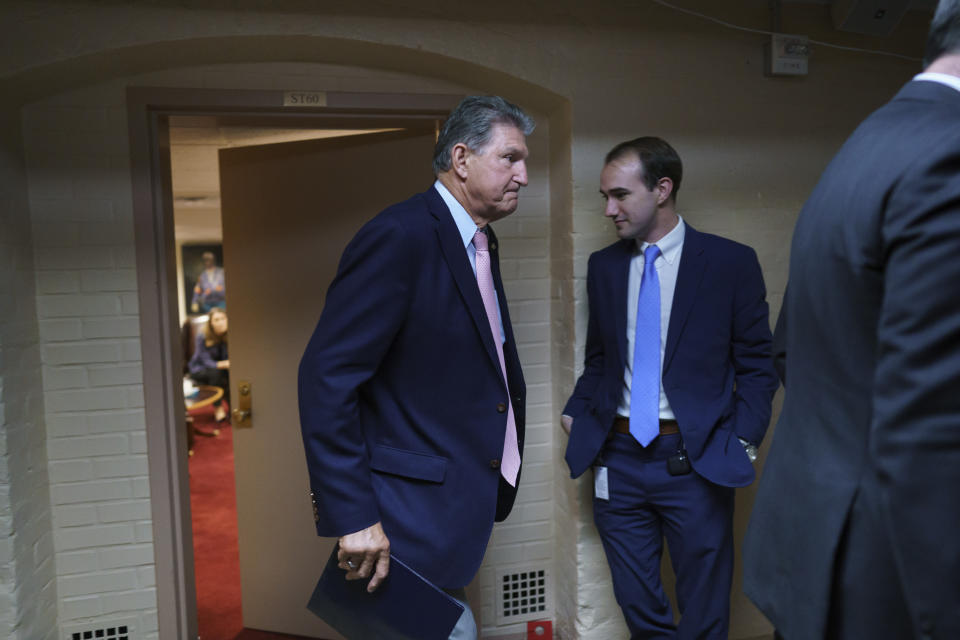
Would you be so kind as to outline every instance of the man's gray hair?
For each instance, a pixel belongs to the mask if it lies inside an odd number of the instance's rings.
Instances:
[[[481,153],[489,141],[494,125],[501,124],[514,127],[529,136],[535,128],[535,121],[518,106],[509,102],[498,96],[468,96],[462,100],[449,116],[440,131],[434,152],[433,168],[436,175],[451,169],[451,151],[456,144],[462,143],[475,152]]]
[[[960,53],[960,0],[940,0],[935,12],[928,35],[923,63],[924,69],[942,55]]]

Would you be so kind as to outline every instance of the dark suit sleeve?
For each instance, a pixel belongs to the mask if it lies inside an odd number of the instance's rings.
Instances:
[[[960,546],[957,541],[960,530],[960,328],[960,136],[946,128],[939,146],[924,151],[924,158],[894,187],[882,226],[885,254],[883,295],[878,326],[877,365],[873,383],[871,449],[880,495],[881,514],[890,534],[903,589],[919,630],[932,624],[935,638],[960,638]]]
[[[747,259],[741,261],[734,297],[734,311],[731,347],[731,357],[735,373],[735,434],[753,444],[760,443],[769,425],[772,408],[772,397],[779,385],[771,354],[772,337],[769,326],[769,312],[761,269],[755,253],[751,248]]]
[[[339,536],[360,530],[380,520],[371,484],[368,453],[361,428],[359,399],[362,385],[373,376],[405,319],[411,287],[414,255],[401,227],[380,216],[365,225],[344,251],[337,274],[328,291],[320,320],[301,361],[299,372],[299,409],[311,486],[317,511],[318,535]]]
[[[590,257],[588,264],[587,283],[588,305],[588,324],[585,348],[585,363],[584,370],[577,382],[570,398],[566,404],[562,413],[575,418],[583,412],[588,403],[593,397],[603,377],[605,362],[604,348],[598,315],[603,305],[598,297],[598,269],[596,265],[596,253]]]

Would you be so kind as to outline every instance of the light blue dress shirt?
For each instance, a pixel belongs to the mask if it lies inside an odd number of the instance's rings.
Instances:
[[[682,217],[678,216],[678,222],[675,227],[656,243],[661,252],[654,263],[659,278],[661,302],[660,306],[661,320],[660,344],[661,364],[661,376],[672,306],[685,235],[685,224]],[[630,416],[633,356],[636,322],[636,308],[644,267],[644,250],[651,244],[637,241],[637,250],[631,260],[628,280],[627,301],[627,341],[626,364],[624,375],[624,384],[617,415]],[[675,419],[660,378],[660,401],[659,418],[664,419]]]
[[[434,182],[434,187],[448,207],[460,234],[466,250],[469,262],[476,277],[476,250],[472,241],[475,234],[479,228],[465,209],[441,182],[438,180]],[[494,294],[497,304],[497,311],[500,328],[501,343],[505,343],[505,334],[498,295],[495,289]]]

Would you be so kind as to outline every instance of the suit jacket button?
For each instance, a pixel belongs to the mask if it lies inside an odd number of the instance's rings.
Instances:
[[[492,459],[489,464],[491,469],[498,469],[500,466],[500,460],[496,459]]]
[[[507,405],[504,403],[498,403],[497,406],[497,411],[500,413],[505,413],[507,409]]]

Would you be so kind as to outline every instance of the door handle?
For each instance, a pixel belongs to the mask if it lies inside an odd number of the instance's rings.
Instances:
[[[232,412],[232,425],[239,428],[252,428],[252,384],[248,381],[239,381],[238,386],[239,396],[236,409],[235,407]]]

